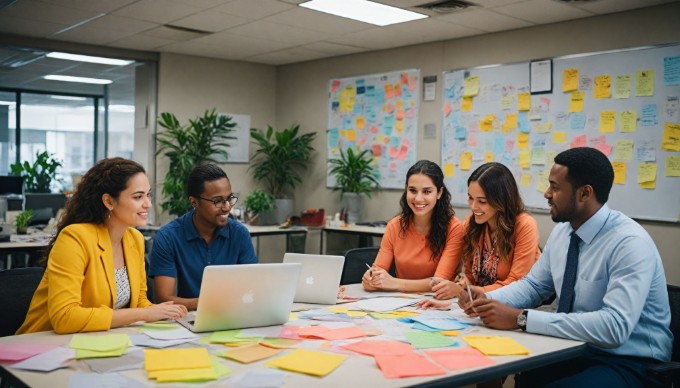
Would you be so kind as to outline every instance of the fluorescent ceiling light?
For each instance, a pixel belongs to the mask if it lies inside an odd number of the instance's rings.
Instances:
[[[83,55],[74,54],[59,52],[51,52],[45,55],[50,58],[62,59],[67,60],[83,62],[103,64],[119,66],[124,66],[135,62],[131,60],[125,60],[109,58]]]
[[[72,96],[52,95],[53,96],[49,96],[53,99],[65,100],[78,101],[84,101],[88,99],[86,97]]]
[[[360,21],[380,26],[384,26],[399,23],[420,19],[429,17],[426,15],[422,14],[378,3],[366,0],[314,0],[299,4],[299,6],[342,17]]]
[[[16,102],[12,101],[0,101],[0,105],[11,106],[16,106]]]
[[[47,75],[42,78],[49,80],[81,83],[96,84],[109,84],[113,81],[105,79],[90,78],[82,77],[66,76],[60,75]]]

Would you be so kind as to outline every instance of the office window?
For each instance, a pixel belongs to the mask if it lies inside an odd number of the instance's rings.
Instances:
[[[16,111],[16,106],[15,93],[7,92],[0,92],[0,175],[7,175],[10,171],[9,167],[14,161],[16,153],[16,128],[14,124]]]

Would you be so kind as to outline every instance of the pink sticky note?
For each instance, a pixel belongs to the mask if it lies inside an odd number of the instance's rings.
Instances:
[[[475,349],[471,348],[455,348],[457,349],[433,350],[426,350],[425,353],[433,360],[440,365],[448,369],[453,370],[470,368],[495,364],[496,362]]]
[[[341,340],[353,338],[357,338],[362,337],[368,334],[358,327],[354,326],[350,326],[352,327],[347,327],[334,329],[330,329],[324,332],[315,336],[321,338],[331,341],[336,340]]]
[[[279,333],[279,338],[284,338],[298,340],[302,339],[298,334],[299,327],[295,326],[285,325],[282,329],[280,335]]]
[[[307,337],[316,336],[320,334],[329,330],[330,329],[322,325],[317,325],[319,326],[315,326],[303,327],[298,329],[297,334],[302,337]]]
[[[42,344],[30,344],[15,343],[11,344],[4,344],[0,345],[0,361],[20,361],[51,350],[57,347],[56,345]]]
[[[443,375],[447,373],[444,370],[432,363],[423,356],[415,353],[393,356],[379,355],[375,357],[376,362],[386,378],[399,378],[420,376]]]
[[[374,144],[372,147],[373,155],[374,157],[378,157],[382,156],[382,148],[380,145]]]
[[[373,356],[383,355],[388,356],[394,356],[415,353],[411,345],[403,342],[393,341],[381,341],[363,340],[355,343],[344,345],[342,347],[349,350],[366,355]]]
[[[334,93],[339,89],[341,82],[340,84],[340,80],[333,80],[331,83],[331,92]]]
[[[453,109],[450,102],[446,102],[444,105],[443,110],[445,118],[446,117],[448,117],[453,110]]]
[[[573,148],[580,147],[584,147],[586,144],[586,135],[581,135],[574,137],[574,138],[570,144],[570,147]]]

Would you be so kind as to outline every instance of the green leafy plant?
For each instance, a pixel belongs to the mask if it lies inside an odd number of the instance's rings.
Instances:
[[[33,210],[25,210],[21,212],[16,216],[14,220],[17,231],[17,233],[25,233],[30,221],[34,216]]]
[[[41,153],[36,151],[36,159],[32,164],[27,161],[20,163],[15,163],[10,166],[12,174],[16,175],[23,176],[26,187],[26,192],[31,193],[51,193],[50,185],[53,181],[61,184],[62,180],[57,177],[57,171],[62,165],[61,161],[54,159],[53,154],[49,154],[46,150]]]
[[[341,190],[341,197],[346,193],[351,193],[364,194],[370,198],[372,189],[381,189],[375,174],[373,163],[372,153],[367,150],[355,153],[351,147],[345,152],[341,149],[339,159],[333,159],[329,160],[330,172],[335,178],[337,185],[333,190]]]
[[[301,173],[306,169],[313,149],[310,145],[317,133],[307,133],[298,137],[299,125],[295,124],[290,127],[277,132],[269,125],[266,133],[258,129],[252,128],[250,134],[254,144],[259,147],[251,158],[251,165],[249,169],[256,180],[264,183],[265,187],[274,198],[283,198],[288,191],[293,189],[302,182]]]
[[[256,217],[260,214],[264,212],[268,211],[274,208],[274,198],[268,193],[260,189],[255,189],[246,197],[244,202],[246,207],[246,212],[252,217]]]
[[[218,115],[214,109],[211,111],[207,109],[203,116],[190,120],[188,125],[182,125],[173,113],[161,113],[158,124],[166,130],[157,135],[158,150],[157,155],[162,154],[168,158],[170,162],[166,176],[162,186],[162,192],[165,198],[161,203],[162,210],[172,215],[182,215],[191,209],[185,190],[185,186],[190,173],[195,166],[204,163],[215,163],[219,162],[215,157],[221,157],[225,161],[229,156],[226,148],[231,145],[227,141],[236,138],[230,135],[236,125],[229,116]]]

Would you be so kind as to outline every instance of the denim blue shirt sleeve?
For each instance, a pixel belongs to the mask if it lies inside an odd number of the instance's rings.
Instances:
[[[165,276],[177,278],[177,296],[185,298],[193,298],[198,297],[204,268],[209,265],[251,264],[258,263],[250,235],[246,227],[236,221],[229,219],[226,226],[218,229],[214,238],[210,245],[199,235],[193,223],[193,210],[162,227],[156,235],[150,256],[149,276]]]
[[[605,205],[576,231],[581,239],[573,308],[571,313],[555,313],[533,310],[529,311],[527,325],[528,332],[584,341],[600,349],[613,354],[652,358],[663,361],[669,361],[672,347],[672,335],[669,329],[670,315],[664,270],[656,247],[648,233],[636,222],[618,211],[612,211]],[[525,308],[538,305],[544,298],[555,292],[560,295],[570,236],[572,229],[569,223],[561,223],[555,227],[548,240],[543,254],[527,276],[518,282],[488,293],[487,296],[517,308]]]

